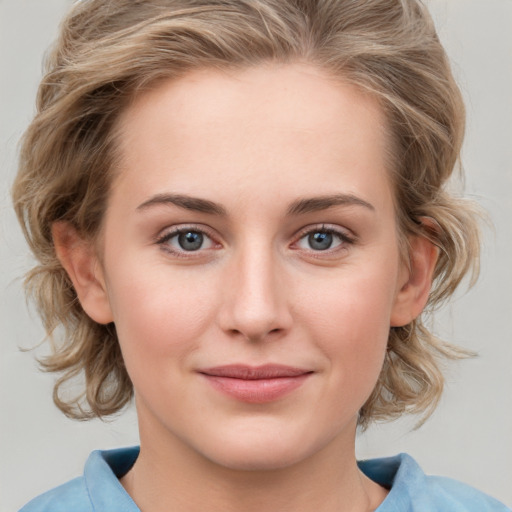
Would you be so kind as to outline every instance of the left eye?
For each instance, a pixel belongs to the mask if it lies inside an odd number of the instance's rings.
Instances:
[[[318,251],[324,251],[338,247],[348,240],[344,236],[331,230],[316,230],[308,233],[299,239],[297,246],[303,249]]]
[[[174,250],[184,252],[192,252],[213,247],[213,241],[203,232],[195,230],[185,230],[173,233],[166,236],[162,242],[168,245]]]

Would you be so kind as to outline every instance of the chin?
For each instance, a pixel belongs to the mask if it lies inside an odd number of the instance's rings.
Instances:
[[[331,439],[304,439],[304,436],[295,436],[291,433],[284,434],[273,430],[266,435],[239,436],[230,438],[221,443],[214,443],[213,450],[204,450],[203,454],[212,462],[228,469],[240,471],[273,471],[288,468],[308,459],[328,445]]]

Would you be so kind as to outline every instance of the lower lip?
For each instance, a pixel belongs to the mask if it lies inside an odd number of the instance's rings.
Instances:
[[[307,373],[296,376],[250,380],[215,376],[203,374],[208,381],[215,389],[240,401],[250,403],[259,404],[271,402],[283,397],[300,387],[311,374]]]

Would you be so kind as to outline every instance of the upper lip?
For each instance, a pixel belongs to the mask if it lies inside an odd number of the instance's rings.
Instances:
[[[241,364],[232,364],[230,365],[218,366],[199,370],[200,373],[210,376],[229,378],[248,380],[269,379],[276,378],[295,377],[310,373],[313,371],[300,368],[277,364],[269,364],[258,366],[253,366]]]

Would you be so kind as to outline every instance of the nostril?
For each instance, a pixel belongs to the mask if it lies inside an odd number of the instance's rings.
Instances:
[[[254,330],[252,333],[248,330],[245,331],[241,329],[231,329],[227,330],[229,335],[235,338],[239,337],[245,339],[249,341],[262,341],[283,333],[285,329],[279,328],[276,328],[268,330],[262,329]]]

